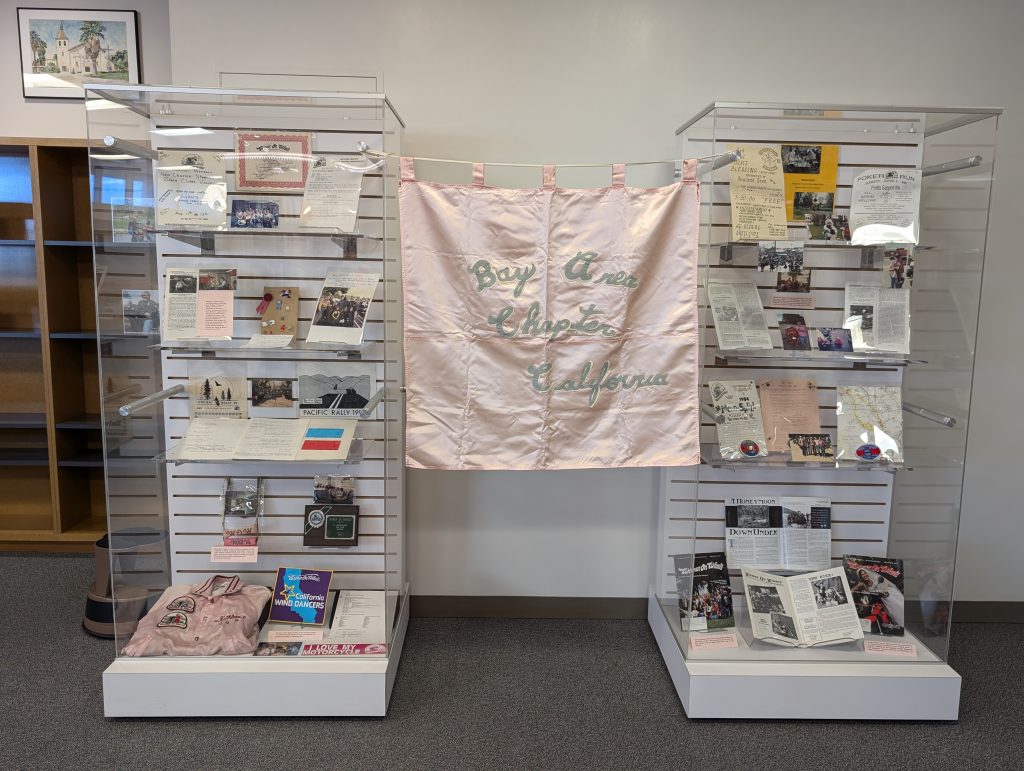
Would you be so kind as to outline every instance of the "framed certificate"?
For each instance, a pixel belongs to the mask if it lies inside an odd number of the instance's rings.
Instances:
[[[236,191],[286,192],[305,189],[308,174],[313,158],[311,154],[312,140],[310,132],[236,132],[237,161]]]

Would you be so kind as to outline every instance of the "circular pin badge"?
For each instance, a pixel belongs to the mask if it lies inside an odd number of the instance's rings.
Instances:
[[[747,457],[756,457],[760,451],[759,444],[751,440],[743,440],[739,446],[740,452]]]
[[[325,522],[325,515],[322,509],[313,509],[308,515],[308,521],[311,527],[319,527]]]
[[[877,445],[869,444],[859,446],[856,450],[856,454],[859,459],[866,460],[874,460],[881,456],[881,450]]]

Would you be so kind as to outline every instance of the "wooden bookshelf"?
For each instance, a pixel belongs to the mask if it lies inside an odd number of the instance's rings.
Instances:
[[[107,531],[102,466],[94,461],[102,454],[92,248],[89,165],[85,139],[0,138],[0,484],[4,491],[0,512],[0,549],[90,551],[93,543]]]

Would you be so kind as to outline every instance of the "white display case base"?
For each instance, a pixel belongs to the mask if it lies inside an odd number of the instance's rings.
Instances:
[[[180,657],[118,658],[103,674],[104,712],[106,717],[276,716],[297,717],[372,717],[386,714],[401,655],[409,617],[409,603],[407,595],[402,602],[391,652],[387,658],[351,657]]]
[[[793,660],[695,660],[684,656],[678,638],[653,591],[649,599],[648,620],[687,716],[693,718],[890,720],[956,720],[958,716],[961,678],[950,666],[937,660],[904,663],[891,660],[867,661],[862,659],[836,660],[804,658]]]

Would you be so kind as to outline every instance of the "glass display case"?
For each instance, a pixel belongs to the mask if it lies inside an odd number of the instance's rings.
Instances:
[[[948,663],[953,584],[999,109],[916,108],[715,102],[679,128],[684,157],[702,157],[700,240],[702,465],[664,471],[649,619],[688,716],[721,718],[957,719],[961,679]],[[736,439],[729,400],[744,382],[749,396],[761,407],[753,419],[765,433]],[[858,226],[882,222],[899,223],[904,237],[872,237]],[[758,235],[781,195],[787,210],[781,228]],[[725,557],[728,577],[715,572]],[[772,579],[744,574],[754,568]],[[751,330],[765,326],[761,342]]]
[[[403,124],[384,94],[97,85],[86,89],[101,400],[111,571],[96,591],[112,598],[116,659],[103,676],[107,716],[242,715],[384,715],[409,618],[404,566],[404,394],[396,169]]]

